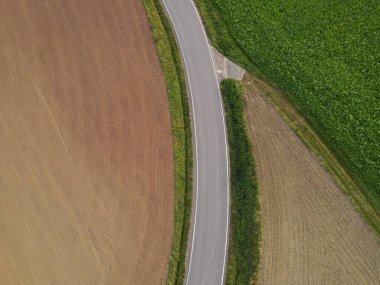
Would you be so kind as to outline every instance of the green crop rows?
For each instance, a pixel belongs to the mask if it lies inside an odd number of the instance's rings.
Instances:
[[[197,0],[201,9],[218,9],[217,17],[221,17],[234,41],[251,63],[250,70],[258,68],[262,73],[290,94],[292,100],[315,128],[360,185],[363,193],[379,214],[380,206],[380,2],[372,0]],[[247,67],[247,60],[239,55],[227,42],[219,39],[228,37],[220,35],[216,37],[219,41],[219,47],[223,52]]]

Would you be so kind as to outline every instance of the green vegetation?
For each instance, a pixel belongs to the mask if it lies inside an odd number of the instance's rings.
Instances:
[[[293,130],[296,134],[324,165],[327,170],[332,174],[338,184],[356,206],[357,210],[364,216],[375,233],[380,237],[380,220],[373,208],[367,201],[363,194],[350,176],[331,151],[321,139],[320,137],[300,113],[280,90],[272,86],[263,79],[251,74],[247,74],[243,81],[243,87],[246,92],[252,92],[253,86],[260,96],[267,96],[277,111]]]
[[[261,77],[265,76],[286,92],[287,96],[305,117],[353,179],[365,198],[373,207],[374,218],[368,222],[379,232],[380,200],[380,78],[380,4],[374,0],[350,0],[346,1],[330,0],[294,0],[290,1],[278,0],[197,0],[209,34],[214,45],[226,55]],[[368,206],[359,205],[360,209]]]
[[[156,44],[157,49],[165,77],[169,100],[171,116],[174,150],[175,174],[175,189],[174,230],[172,240],[172,247],[166,279],[166,284],[175,285],[183,284],[185,269],[185,262],[190,223],[192,195],[192,140],[190,120],[188,99],[186,91],[186,85],[181,60],[172,29],[168,20],[158,0],[143,0]]]
[[[231,178],[231,228],[229,246],[229,253],[227,279],[227,284],[232,285],[249,284],[255,281],[257,273],[259,261],[260,217],[260,208],[258,198],[258,188],[256,176],[254,160],[252,154],[252,146],[247,132],[244,111],[244,101],[240,82],[230,79],[226,79],[221,82],[221,88],[226,114],[230,156]]]

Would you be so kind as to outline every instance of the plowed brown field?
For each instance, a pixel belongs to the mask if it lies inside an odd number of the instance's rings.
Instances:
[[[348,199],[337,186],[333,179],[320,163],[282,119],[270,103],[261,94],[260,88],[251,87],[250,91],[246,94],[249,129],[253,142],[259,183],[263,225],[260,268],[258,284],[319,284],[380,284],[380,243],[365,224]]]
[[[172,143],[167,96],[163,76],[141,0],[2,0],[0,4],[0,284],[160,284],[165,273],[171,243],[173,203],[173,170]]]

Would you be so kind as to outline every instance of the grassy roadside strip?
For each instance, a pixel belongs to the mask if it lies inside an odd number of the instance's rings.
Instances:
[[[258,186],[256,178],[255,164],[252,153],[252,147],[246,127],[244,108],[244,101],[240,82],[232,79],[226,79],[221,82],[221,87],[226,115],[230,155],[231,177],[231,221],[228,262],[227,281],[227,285],[251,284],[256,281],[259,262],[259,257],[260,253],[259,249],[261,232],[260,219],[260,207],[258,197]]]
[[[174,229],[172,239],[172,245],[166,277],[166,284],[171,285],[183,283],[185,271],[185,263],[188,237],[189,233],[191,212],[192,194],[192,171],[193,167],[192,146],[192,139],[190,117],[190,113],[186,88],[186,83],[179,52],[170,23],[165,14],[161,5],[158,0],[143,0],[161,63],[164,72],[168,95],[170,108],[173,138],[175,171]]]
[[[355,179],[347,172],[347,168],[344,161],[339,154],[332,152],[330,148],[321,137],[317,130],[310,125],[309,118],[299,112],[299,108],[290,94],[286,94],[264,76],[256,66],[254,62],[250,61],[239,45],[233,38],[225,24],[221,18],[218,8],[210,1],[204,0],[196,0],[199,9],[206,27],[207,32],[213,45],[223,54],[246,69],[251,75],[246,76],[245,82],[245,86],[259,81],[270,89],[271,100],[278,111],[287,122],[308,147],[319,159],[334,178],[343,191],[349,196],[355,207],[365,219],[375,234],[380,238],[380,218],[379,214],[363,194],[368,192],[365,186]]]

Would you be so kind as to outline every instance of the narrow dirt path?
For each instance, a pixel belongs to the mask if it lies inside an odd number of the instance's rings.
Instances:
[[[250,134],[253,141],[259,184],[263,226],[261,256],[261,263],[259,271],[259,284],[367,284],[380,284],[380,244],[356,211],[346,196],[337,186],[330,175],[267,101],[260,88],[252,88],[246,95],[246,108]]]

